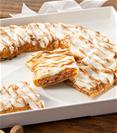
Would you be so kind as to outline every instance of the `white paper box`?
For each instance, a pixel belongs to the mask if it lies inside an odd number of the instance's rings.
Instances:
[[[110,113],[114,113],[117,112],[117,86],[115,86],[107,92],[95,99],[92,99],[82,94],[76,90],[63,83],[62,84],[53,86],[45,90],[41,89],[39,91],[46,105],[46,109],[42,110],[29,111],[19,112],[1,115],[0,118],[0,128],[4,128],[12,126],[16,124],[26,125],[29,124],[39,123],[58,120],[78,117],[87,116],[91,116]],[[116,36],[117,34],[117,30],[116,11],[111,7],[104,7],[102,8],[88,9],[81,11],[76,12],[76,11],[66,13],[62,13],[46,15],[39,15],[31,17],[18,18],[14,18],[4,19],[0,21],[1,25],[4,26],[15,24],[19,25],[26,24],[33,22],[50,22],[54,23],[63,22],[69,24],[79,24],[84,25],[91,29],[99,31],[106,34],[111,38],[113,43],[117,44],[117,40]],[[1,62],[2,83],[6,84],[10,84],[21,80],[25,80],[29,82],[32,82],[32,73],[26,68],[25,63],[26,59],[33,53],[25,53],[12,60],[6,61]]]

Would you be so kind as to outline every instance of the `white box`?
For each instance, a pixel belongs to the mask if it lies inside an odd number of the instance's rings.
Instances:
[[[16,124],[26,125],[29,124],[39,123],[58,120],[78,117],[87,116],[91,116],[110,113],[114,113],[117,112],[117,86],[115,86],[107,92],[97,98],[93,99],[90,98],[85,95],[82,94],[76,90],[69,86],[63,83],[61,84],[50,87],[46,90],[40,89],[39,92],[41,95],[42,99],[44,99],[46,106],[47,107],[43,110],[26,111],[6,114],[0,115],[0,128],[4,128],[12,126]],[[13,24],[21,25],[30,23],[35,22],[49,22],[56,23],[61,22],[69,24],[79,24],[84,25],[91,29],[96,30],[108,35],[112,40],[113,43],[117,44],[117,37],[116,39],[117,31],[117,27],[116,12],[114,8],[110,7],[104,7],[102,8],[88,9],[81,11],[76,11],[64,13],[60,13],[47,15],[39,15],[31,17],[17,18],[9,18],[0,20],[0,25],[5,26]],[[12,60],[6,61],[1,62],[0,64],[2,77],[1,82],[5,84],[9,84],[22,80],[32,82],[32,73],[26,68],[25,63],[26,59],[33,53],[25,53]]]

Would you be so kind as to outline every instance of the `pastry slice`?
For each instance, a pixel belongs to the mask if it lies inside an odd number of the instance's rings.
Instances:
[[[74,78],[70,78],[68,82],[67,80],[68,84],[72,85],[75,89],[76,89],[82,93],[87,95],[91,97],[95,97],[102,93],[106,91],[111,88],[114,82],[114,74],[112,73],[96,72],[92,70],[92,69],[87,66],[82,66],[84,67],[80,67],[79,70],[78,75],[73,77]]]
[[[113,58],[102,57],[101,55],[93,54],[93,56],[88,56],[81,61],[79,68],[78,74],[75,76],[70,78],[68,82],[68,83],[81,92],[91,97],[93,97],[97,96],[103,92],[104,92],[111,88],[115,82],[115,71],[117,67],[117,65],[115,59]]]
[[[26,82],[21,82],[19,83],[10,85],[9,87],[0,87],[0,114],[8,113],[13,112],[27,110],[33,109],[31,110],[40,109],[44,108],[44,103],[40,98],[39,94],[37,94],[35,89],[30,87],[30,85]]]
[[[35,85],[38,86],[46,87],[50,85],[56,84],[65,80],[69,78],[70,77],[75,76],[77,74],[78,68],[75,61],[73,56],[72,55],[69,50],[65,49],[55,49],[57,50],[49,51],[40,51],[34,55],[27,61],[27,65],[34,74],[34,78],[33,80]]]

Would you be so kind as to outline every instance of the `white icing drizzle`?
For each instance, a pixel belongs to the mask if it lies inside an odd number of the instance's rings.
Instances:
[[[67,68],[76,68],[77,66],[75,62],[74,58],[68,50],[64,49],[56,49],[58,50],[51,51],[45,52],[47,51],[41,51],[31,57],[27,62],[27,66],[34,72],[35,76],[35,78],[40,79],[38,78],[42,78],[48,76],[54,75],[58,73]]]
[[[22,109],[22,110],[26,109],[30,109],[26,107],[29,106],[31,110],[32,109],[38,109],[43,108],[42,105],[45,106],[42,104],[44,104],[42,100],[41,102],[40,95],[35,93],[37,92],[33,90],[35,89],[34,88],[32,89],[27,82],[21,82],[16,84],[11,85],[7,88],[5,87],[1,87],[0,90],[0,112],[4,112],[5,114],[6,110],[8,112],[13,111],[11,112],[16,111]]]
[[[20,44],[17,34],[14,34],[14,31],[12,27],[14,26],[9,27],[11,28],[7,27],[2,27],[1,29],[4,33],[8,34],[9,37],[13,39],[14,43],[17,43],[15,44],[19,46]]]
[[[18,108],[19,107],[25,107],[26,105],[26,103],[25,103],[23,98],[17,93],[18,88],[17,87],[12,85],[13,86],[9,86],[7,90],[9,92],[10,96],[10,101],[14,107]]]
[[[38,44],[39,46],[40,47],[46,49],[50,44],[53,45],[55,44],[51,44],[54,40],[58,40],[65,39],[66,36],[68,36],[72,39],[71,40],[68,40],[72,43],[71,50],[72,51],[76,53],[74,54],[80,53],[81,56],[83,54],[81,50],[80,49],[77,53],[76,50],[75,50],[78,44],[82,44],[82,46],[79,47],[82,47],[83,45],[84,41],[79,40],[80,35],[88,41],[89,40],[95,47],[99,48],[110,56],[114,56],[115,52],[114,48],[111,44],[107,43],[109,42],[109,39],[105,36],[104,35],[97,32],[92,31],[81,26],[67,25],[60,23],[56,24],[46,23],[32,23],[24,26],[20,26],[12,25],[8,27],[0,27],[0,51],[2,52],[5,48],[10,50],[10,52],[12,55],[15,51],[14,46],[13,48],[13,44],[17,50],[21,45],[28,45],[32,44],[32,46]],[[110,46],[112,50],[111,51],[106,48],[108,46],[109,48]],[[87,46],[87,49],[84,51],[90,51]],[[77,38],[75,39],[72,38]],[[105,43],[103,42],[106,41]],[[86,49],[86,44],[85,47]],[[9,47],[6,47],[7,46]],[[90,50],[90,47],[89,48]]]
[[[84,72],[79,69],[78,75],[73,78],[69,79],[80,88],[82,89],[82,88],[90,91],[91,90],[95,88],[102,83],[107,84],[111,84],[112,86],[114,79],[113,81],[114,77],[113,73],[106,73],[99,71],[97,72],[99,73],[97,73],[91,69],[91,68],[87,66],[83,66],[82,69],[85,71],[87,71],[87,73]]]
[[[114,58],[115,54],[114,46],[111,45],[113,44],[108,43],[109,40],[104,36],[98,33],[97,34],[92,31],[88,31],[88,30],[84,28],[78,29],[78,31],[71,28],[74,33],[74,35],[71,35],[71,42],[72,44],[70,50],[74,55],[78,57],[82,57],[81,63],[79,65],[79,70],[78,74],[74,77],[70,79],[73,84],[74,84],[81,89],[85,89],[89,91],[95,88],[102,83],[107,84],[113,85],[114,81],[114,71],[117,67],[116,59]],[[103,42],[106,40],[108,42]]]
[[[3,49],[6,48],[6,45],[10,51],[11,55],[14,51],[14,48],[11,41],[9,40],[8,36],[4,36],[6,35],[2,36],[1,34],[0,39],[0,43],[2,46],[0,48],[3,48],[1,49],[0,49],[1,53]]]
[[[49,45],[49,43],[53,42],[52,41],[52,37],[50,33],[45,26],[45,24],[37,23],[33,23],[31,24],[30,24],[26,26],[26,30],[29,34],[33,36],[34,39],[35,37],[35,40],[39,41],[40,47],[45,48]]]
[[[4,111],[2,110],[7,110],[13,107],[10,101],[9,102],[10,96],[6,90],[5,91],[4,87],[0,87],[0,100],[2,104],[3,105],[1,110]]]
[[[33,89],[28,86],[27,88],[27,85],[24,83],[25,84],[19,83],[16,85],[20,86],[20,90],[19,88],[17,92],[21,95],[22,95],[22,96],[26,102],[27,103],[28,103],[32,110],[33,109],[39,109],[40,107],[39,103],[40,101],[40,96],[34,93]]]
[[[93,55],[96,51],[97,53],[100,52],[100,54],[98,55],[103,56],[108,56],[109,58],[113,58],[115,56],[115,52],[114,47],[108,45],[108,43],[104,42],[100,42],[100,43],[98,42],[97,44],[93,44],[90,40],[86,39],[85,36],[83,36],[79,35],[81,36],[75,35],[71,36],[70,39],[71,45],[70,50],[75,56],[82,57],[82,58],[87,56],[88,55]],[[82,51],[83,53],[80,52]]]
[[[77,86],[82,89],[85,89],[90,91],[91,90],[95,88],[101,84],[102,83],[108,85],[106,84],[113,85],[114,81],[114,71],[117,67],[116,59],[114,58],[107,57],[103,57],[97,54],[93,53],[92,55],[88,55],[82,59],[82,60],[79,67],[79,71],[77,75],[75,77],[71,78],[70,77],[70,81],[74,83]]]

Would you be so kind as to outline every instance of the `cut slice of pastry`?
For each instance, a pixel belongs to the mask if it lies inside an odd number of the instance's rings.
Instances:
[[[106,91],[111,88],[114,82],[114,75],[113,73],[109,73],[99,72],[97,73],[87,66],[82,66],[84,67],[80,67],[79,70],[78,75],[73,77],[74,78],[70,78],[70,80],[66,82],[69,82],[67,83],[71,85],[76,89],[82,93],[87,95],[91,97],[95,97],[102,93]]]
[[[74,87],[81,92],[88,95],[89,96],[94,97],[107,90],[114,84],[116,79],[115,78],[115,71],[117,67],[116,60],[114,58],[102,57],[100,52],[98,56],[95,52],[92,56],[90,55],[85,58],[83,58],[79,65],[79,70],[77,75],[73,77],[70,78],[68,82]]]
[[[49,51],[41,51],[32,56],[27,62],[27,65],[31,70],[34,74],[34,80],[33,80],[35,85],[37,86],[41,86],[45,87],[50,85],[57,84],[59,82],[61,82],[77,74],[78,68],[75,61],[73,56],[72,55],[69,50],[65,49],[55,49],[57,50]]]
[[[35,110],[36,109],[40,109],[44,108],[44,103],[40,98],[39,94],[37,94],[35,89],[30,87],[30,85],[26,82],[18,82],[20,83],[10,85],[9,87],[0,87],[0,114],[13,112],[27,110],[31,109]]]

